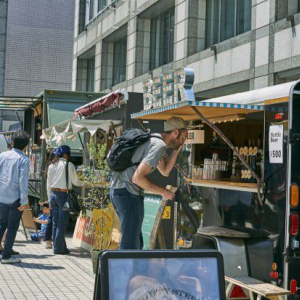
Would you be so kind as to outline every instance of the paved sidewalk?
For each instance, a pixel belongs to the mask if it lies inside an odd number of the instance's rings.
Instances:
[[[88,300],[93,299],[94,281],[94,275],[92,271],[92,264],[89,252],[73,247],[71,237],[67,239],[68,246],[71,251],[70,256],[53,255],[52,249],[45,249],[44,244],[29,241],[27,242],[23,233],[19,230],[15,243],[14,250],[19,252],[23,263],[15,265],[6,265],[0,264],[0,299],[20,299],[37,300],[52,299],[77,299]]]

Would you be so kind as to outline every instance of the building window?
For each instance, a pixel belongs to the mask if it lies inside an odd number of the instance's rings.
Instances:
[[[100,15],[109,7],[116,7],[116,4],[120,1],[118,0],[85,0],[86,12],[85,25],[88,25],[93,19],[99,15]]]
[[[113,85],[115,85],[126,80],[126,67],[127,47],[127,37],[125,36],[119,40],[114,43],[114,47],[113,54],[114,52],[113,59]]]
[[[150,52],[150,68],[151,70],[168,63],[173,61],[174,47],[174,15],[175,11],[174,7],[164,13],[155,18],[151,20],[151,29]]]
[[[94,15],[94,0],[89,0],[89,21],[91,21],[93,19]]]
[[[85,0],[80,0],[79,5],[79,16],[78,31],[78,35],[84,31],[85,25],[86,6]]]
[[[104,10],[107,5],[107,0],[98,0],[98,12],[100,12]]]
[[[276,20],[278,21],[286,18],[288,14],[288,0],[276,0]]]
[[[94,92],[94,82],[95,64],[95,57],[93,57],[87,60],[87,84],[86,82],[87,89],[85,90],[92,92]]]
[[[76,90],[79,91],[86,91],[93,92],[94,90],[94,84],[95,62],[95,47],[94,47],[89,50],[80,56],[77,61],[77,75]]]
[[[251,30],[251,18],[252,2],[248,0],[207,0],[206,33],[206,48],[212,45],[231,38],[235,36]]]

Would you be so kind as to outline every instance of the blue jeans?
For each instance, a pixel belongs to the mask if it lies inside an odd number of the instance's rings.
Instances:
[[[16,236],[19,227],[22,214],[18,209],[20,205],[20,201],[18,200],[11,204],[8,204],[0,203],[0,241],[1,241],[6,230],[7,228],[7,232],[4,244],[4,248],[2,254],[2,258],[4,259],[8,259],[11,257],[12,249]]]
[[[137,196],[127,191],[124,187],[123,189],[113,189],[111,193],[111,201],[113,205],[120,220],[122,237],[121,236],[120,250],[129,249],[143,249],[143,241],[141,229],[144,216],[144,196]]]
[[[50,198],[50,204],[52,212],[53,230],[53,246],[54,254],[66,254],[68,251],[66,244],[65,238],[65,234],[67,226],[69,219],[69,212],[62,210],[62,206],[63,207],[67,200],[67,193],[63,192],[55,191],[51,191]]]

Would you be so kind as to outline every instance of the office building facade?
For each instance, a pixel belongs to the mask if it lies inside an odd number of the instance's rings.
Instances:
[[[45,89],[52,89],[71,90],[72,80],[72,63],[75,1],[59,0],[0,0],[0,95],[11,96],[35,96]],[[0,111],[0,131],[6,131],[11,123],[18,122],[18,118],[15,113]]]
[[[202,99],[260,88],[300,78],[300,2],[296,0],[120,0],[76,0],[72,84],[72,90],[105,91],[114,90],[122,87],[134,92],[143,92],[143,81],[182,67],[194,68],[195,73],[194,90],[198,99]]]

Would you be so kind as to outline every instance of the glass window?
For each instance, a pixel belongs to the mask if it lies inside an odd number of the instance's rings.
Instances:
[[[221,4],[221,24],[220,28],[221,30],[221,34],[220,41],[223,41],[232,37],[235,35],[235,8],[236,0],[223,0]]]
[[[87,60],[87,79],[86,90],[92,92],[94,91],[94,82],[95,64],[95,57],[93,57]]]
[[[247,0],[239,0],[237,3],[237,35],[251,30],[251,15],[252,5],[251,1]]]
[[[281,20],[287,17],[288,13],[288,0],[277,0],[276,3],[276,20]]]
[[[125,37],[114,43],[114,48],[113,69],[113,85],[115,85],[126,80],[126,67],[127,47],[127,38],[125,35]]]
[[[94,0],[89,0],[89,21],[91,21],[93,19],[94,15]]]
[[[107,5],[107,0],[98,0],[98,12],[102,11]]]
[[[171,9],[155,18],[151,20],[151,25],[150,56],[150,70],[173,61],[174,47],[174,19],[175,9],[171,7]]]
[[[251,30],[251,17],[252,5],[250,0],[207,0],[206,17],[206,46],[208,47],[212,45],[225,40],[233,37],[237,35],[245,32]]]
[[[211,1],[207,1],[207,5],[206,26],[206,40],[207,46],[209,46],[215,44],[219,42],[219,32],[220,28],[219,24],[220,8],[220,0],[209,0]]]

